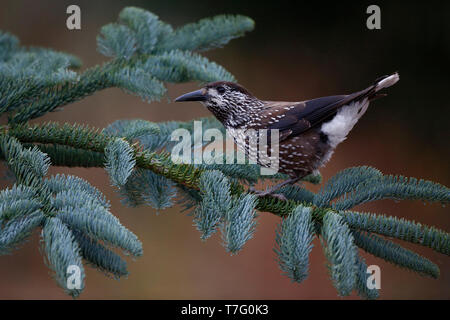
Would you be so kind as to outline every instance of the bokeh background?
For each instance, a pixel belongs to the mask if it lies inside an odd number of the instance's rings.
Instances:
[[[239,82],[260,98],[296,101],[321,96],[345,93],[363,89],[379,76],[398,70],[402,81],[388,90],[389,96],[375,102],[322,172],[325,180],[346,167],[360,165],[374,166],[386,173],[393,173],[433,180],[448,186],[450,182],[449,160],[450,150],[449,109],[450,1],[409,2],[395,1],[376,3],[381,7],[382,29],[371,31],[366,28],[366,7],[372,3],[337,1],[333,4],[307,1],[295,3],[280,1],[141,1],[0,1],[0,28],[18,36],[25,45],[42,46],[72,53],[83,59],[84,69],[106,60],[96,50],[96,36],[101,26],[115,20],[120,10],[127,5],[139,6],[155,13],[163,20],[177,26],[216,14],[231,13],[248,15],[256,21],[256,30],[220,49],[208,52],[206,56],[224,66],[235,75]],[[71,169],[55,167],[50,173],[64,172],[84,177],[103,191],[112,202],[112,210],[124,224],[139,236],[144,246],[144,256],[135,261],[128,259],[130,276],[119,281],[107,278],[94,269],[87,268],[86,289],[79,299],[338,299],[329,279],[321,247],[317,240],[311,255],[310,276],[299,286],[280,274],[273,250],[275,231],[279,218],[269,214],[262,214],[254,237],[239,255],[231,256],[225,252],[217,235],[205,242],[201,241],[191,219],[175,207],[156,214],[149,206],[135,209],[122,207],[103,169]],[[173,104],[164,99],[160,102],[148,104],[117,89],[107,89],[37,120],[82,123],[101,128],[118,119],[138,118],[153,121],[188,120],[209,114],[199,103]],[[0,299],[69,299],[52,279],[39,251],[39,236],[37,231],[28,243],[11,255],[0,257]],[[393,266],[377,258],[365,255],[367,263],[381,266],[381,299],[450,299],[450,258],[425,248],[406,244],[437,263],[441,269],[441,277],[437,280],[421,277],[416,274]],[[450,231],[449,209],[436,204],[424,205],[418,201],[396,203],[392,201],[379,201],[357,209],[402,217]],[[66,30],[66,7],[71,4],[79,4],[82,12],[82,31]],[[199,87],[194,83],[168,86],[168,97],[172,99],[185,92]],[[317,186],[307,186],[312,190],[317,190]]]

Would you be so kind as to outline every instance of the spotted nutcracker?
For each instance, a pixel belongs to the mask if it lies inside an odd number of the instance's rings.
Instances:
[[[279,137],[279,171],[288,175],[291,178],[263,192],[254,192],[262,196],[269,194],[284,185],[295,183],[305,176],[314,172],[328,161],[339,143],[343,141],[356,123],[368,108],[370,101],[385,95],[378,93],[381,89],[391,86],[400,79],[397,73],[377,79],[374,84],[361,91],[346,95],[328,96],[300,102],[266,101],[258,99],[243,87],[235,83],[222,81],[207,84],[202,89],[179,96],[175,101],[198,101],[205,105],[233,136],[238,147],[248,154],[248,145],[234,133],[249,129],[265,129],[269,130],[278,129]]]

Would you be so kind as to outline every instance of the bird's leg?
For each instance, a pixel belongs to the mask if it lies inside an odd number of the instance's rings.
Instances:
[[[273,193],[277,190],[288,184],[293,184],[299,181],[302,177],[294,177],[296,178],[291,178],[276,185],[268,189],[263,191],[257,190],[256,191],[254,187],[249,187],[249,191],[257,195],[258,197],[271,196],[279,199],[285,201],[287,200],[285,196],[283,194],[279,194]]]

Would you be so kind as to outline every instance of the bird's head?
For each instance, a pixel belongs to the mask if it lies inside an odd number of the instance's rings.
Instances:
[[[209,109],[216,117],[220,121],[225,125],[235,127],[248,120],[245,115],[252,114],[252,111],[256,112],[263,106],[262,102],[255,97],[247,90],[243,87],[235,83],[231,82],[220,81],[207,84],[202,89],[187,93],[175,99],[176,102],[189,101],[199,101]]]

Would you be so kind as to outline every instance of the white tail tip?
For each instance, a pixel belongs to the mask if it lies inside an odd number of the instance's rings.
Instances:
[[[383,79],[377,83],[376,87],[376,91],[378,91],[384,88],[385,88],[389,87],[393,85],[397,82],[399,81],[399,75],[397,72]]]

